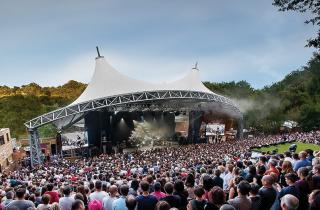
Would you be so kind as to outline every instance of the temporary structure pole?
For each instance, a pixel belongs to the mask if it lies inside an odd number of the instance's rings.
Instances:
[[[29,129],[29,135],[30,151],[30,155],[31,167],[33,168],[38,165],[41,165],[43,160],[42,154],[39,141],[39,137],[37,129]]]
[[[238,139],[242,139],[243,137],[243,117],[241,116],[237,121],[238,126],[237,131],[237,137]]]

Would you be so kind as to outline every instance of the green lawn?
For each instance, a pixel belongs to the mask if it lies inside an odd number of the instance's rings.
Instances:
[[[298,142],[294,142],[292,143],[280,144],[276,146],[263,147],[259,149],[258,148],[254,148],[253,151],[262,152],[266,152],[270,151],[271,152],[276,149],[278,149],[278,153],[285,153],[283,152],[288,151],[289,146],[294,143],[295,144],[297,145],[297,149],[296,151],[297,153],[304,150],[309,149],[311,149],[315,151],[320,151],[320,145],[306,143]]]

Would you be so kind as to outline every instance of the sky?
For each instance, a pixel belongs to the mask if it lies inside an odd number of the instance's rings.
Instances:
[[[0,0],[0,85],[19,86],[33,82],[37,83],[43,86],[54,86],[61,85],[70,80],[74,80],[89,83],[94,70],[96,52],[94,47],[99,46],[100,52],[112,66],[121,72],[137,79],[158,82],[170,81],[183,77],[198,62],[202,81],[222,82],[246,80],[255,88],[261,88],[283,79],[285,75],[305,65],[312,56],[313,49],[304,47],[307,39],[315,35],[316,29],[310,25],[303,24],[308,14],[303,14],[291,12],[279,12],[276,7],[272,6],[272,0],[226,0],[222,1],[214,0],[163,0],[159,1],[151,0],[57,0],[53,1],[45,0]]]

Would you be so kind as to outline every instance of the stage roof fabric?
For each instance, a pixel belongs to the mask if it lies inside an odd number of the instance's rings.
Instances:
[[[159,84],[142,81],[131,78],[121,73],[115,69],[108,63],[104,57],[96,57],[96,63],[95,70],[92,78],[86,89],[84,91],[79,98],[74,101],[71,105],[80,103],[91,100],[115,95],[131,93],[147,91],[174,90],[179,90],[196,91],[208,93],[214,94],[204,86],[200,79],[199,70],[194,68],[186,75],[182,78],[178,80],[168,83],[159,83]]]
[[[195,110],[212,111],[216,113],[226,113],[233,117],[242,118],[242,114],[237,106],[229,99],[223,96],[214,93],[204,86],[200,79],[199,71],[196,67],[191,69],[189,73],[180,79],[169,83],[152,83],[131,78],[119,72],[108,63],[103,56],[97,56],[96,61],[95,70],[92,78],[84,92],[72,103],[66,107],[60,108],[32,119],[25,123],[25,126],[30,129],[33,129],[49,123],[53,123],[59,128],[64,128],[77,122],[83,118],[85,114],[91,111],[103,109],[107,109],[111,111],[122,111],[143,110],[147,109],[152,110],[179,110],[183,108],[186,110]]]

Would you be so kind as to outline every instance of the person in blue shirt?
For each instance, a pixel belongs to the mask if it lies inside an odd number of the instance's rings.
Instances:
[[[280,201],[281,199],[282,197],[288,194],[290,194],[298,198],[298,199],[300,198],[300,194],[298,189],[295,185],[295,183],[298,179],[298,176],[296,174],[292,173],[289,173],[285,175],[286,182],[288,185],[288,186],[283,188],[280,192],[278,198]],[[279,208],[277,209],[281,209],[279,205]],[[280,202],[279,203],[280,206]]]
[[[313,151],[312,149],[309,149],[305,150],[307,153],[307,160],[311,162],[312,162],[313,158],[314,158]]]
[[[114,200],[112,206],[112,210],[128,210],[128,208],[126,206],[126,202],[125,202],[127,194],[128,196],[129,189],[128,185],[121,185],[120,188],[120,192],[121,196],[118,199]]]
[[[312,165],[311,162],[306,159],[307,157],[307,152],[303,151],[302,150],[299,154],[299,159],[301,160],[296,161],[294,165],[294,171],[296,171],[297,172],[299,168],[304,167],[310,166]]]

